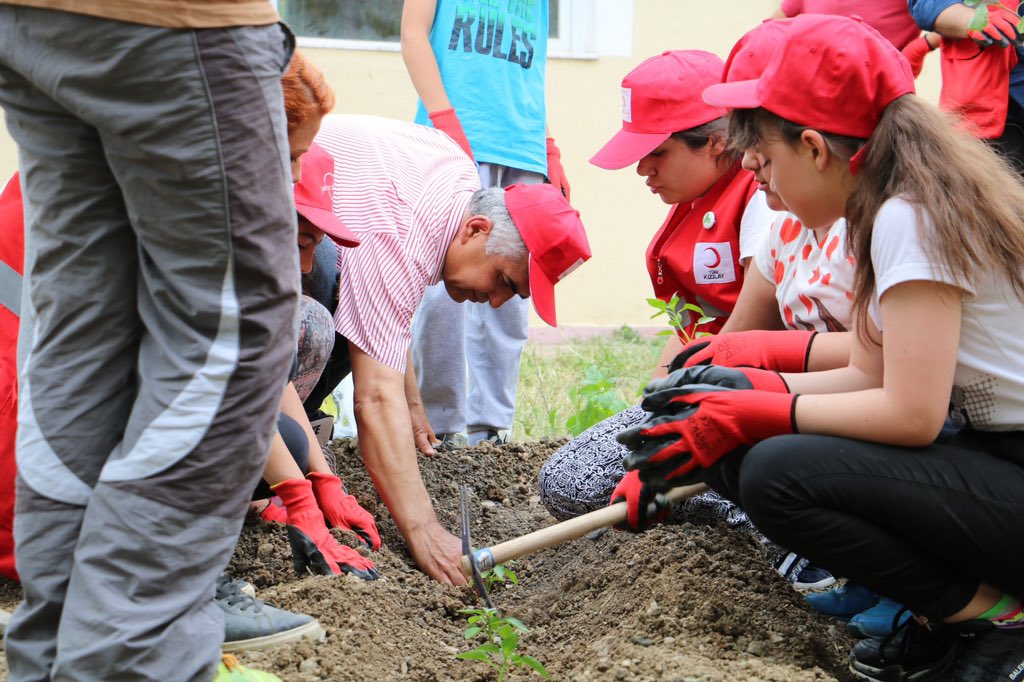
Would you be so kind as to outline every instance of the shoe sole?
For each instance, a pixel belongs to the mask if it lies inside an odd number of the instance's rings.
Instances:
[[[807,591],[825,588],[829,587],[835,584],[836,580],[834,576],[829,577],[813,583],[803,583],[795,582],[791,585],[796,589],[802,591]]]
[[[311,621],[293,629],[261,637],[222,643],[221,651],[225,653],[230,653],[238,651],[246,651],[259,650],[302,639],[321,640],[325,638],[325,632],[317,619]]]

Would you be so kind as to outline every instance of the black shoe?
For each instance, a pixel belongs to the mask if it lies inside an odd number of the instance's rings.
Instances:
[[[922,625],[910,617],[894,628],[893,634],[882,639],[867,639],[857,643],[851,651],[849,669],[857,678],[882,682],[945,680],[959,679],[948,674],[960,650],[961,639],[956,632],[940,624]],[[894,623],[899,621],[902,610],[894,617]]]
[[[997,628],[987,621],[975,621],[957,625],[961,635],[961,651],[954,664],[949,678],[961,682],[987,682],[991,680],[1024,681],[1024,628],[1009,629]]]

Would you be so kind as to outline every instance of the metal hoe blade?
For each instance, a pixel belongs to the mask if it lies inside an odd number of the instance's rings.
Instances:
[[[460,488],[460,506],[462,534],[462,550],[468,561],[471,568],[471,577],[476,590],[483,600],[486,607],[491,609],[495,608],[487,590],[474,554],[470,538],[469,501],[469,488],[463,484]]]

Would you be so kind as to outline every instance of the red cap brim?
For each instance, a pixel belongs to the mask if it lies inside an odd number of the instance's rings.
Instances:
[[[591,164],[609,170],[621,169],[637,163],[669,138],[672,133],[637,133],[620,129],[590,160]]]
[[[557,326],[555,307],[554,288],[554,282],[550,280],[541,267],[534,267],[532,254],[529,260],[529,278],[531,298],[535,311],[544,322],[553,327]]]
[[[757,89],[760,79],[715,84],[707,87],[702,94],[703,99],[708,105],[732,109],[751,109],[760,107],[762,103],[757,93]]]
[[[313,207],[296,204],[297,212],[303,216],[325,233],[331,236],[340,246],[353,247],[360,245],[361,240],[330,211]]]

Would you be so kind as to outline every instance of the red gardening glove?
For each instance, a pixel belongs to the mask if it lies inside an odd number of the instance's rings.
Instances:
[[[379,577],[379,573],[372,562],[351,548],[339,544],[333,537],[325,524],[323,514],[317,504],[310,481],[303,479],[287,479],[271,488],[284,502],[287,513],[287,532],[292,551],[294,568],[299,576],[304,576],[308,573],[326,575],[349,573],[365,580],[374,580]]]
[[[552,137],[547,137],[546,142],[548,171],[547,174],[549,183],[560,190],[568,201],[570,198],[570,187],[563,167],[561,163],[561,155],[560,150]]]
[[[926,55],[933,49],[931,45],[926,38],[922,35],[909,43],[903,48],[902,53],[909,63],[914,77],[917,78],[921,73]]]
[[[718,464],[723,457],[772,436],[795,433],[794,411],[797,395],[750,390],[733,390],[707,385],[695,385],[672,399],[670,404],[679,412],[652,416],[636,427],[623,431],[616,438],[632,452],[623,460],[626,470],[638,470],[641,481],[660,492],[681,485],[703,482],[717,475]]]
[[[789,387],[779,373],[773,371],[746,367],[736,368],[703,365],[677,370],[663,378],[653,380],[644,388],[641,406],[645,411],[657,416],[668,414],[675,414],[691,408],[685,403],[676,402],[676,398],[690,394],[702,387],[736,390],[753,390],[777,393],[789,393]]]
[[[998,45],[1002,47],[1008,47],[1013,43],[1020,43],[1020,37],[1017,30],[1017,26],[1020,19],[1016,14],[1008,11],[997,4],[990,4],[977,10],[981,18],[987,21],[986,25],[978,30],[968,30],[967,36],[983,47]]]
[[[318,505],[330,527],[346,529],[355,533],[367,547],[374,551],[380,549],[381,541],[373,516],[359,505],[355,497],[346,493],[340,478],[332,474],[312,472],[306,476],[312,483],[312,489]]]
[[[287,511],[282,500],[279,496],[275,495],[268,500],[268,504],[260,514],[260,518],[264,521],[269,522],[275,522],[283,524],[287,524]]]
[[[463,149],[471,160],[475,161],[469,141],[457,116],[454,108],[449,108],[429,113],[428,116],[436,129],[443,131]]]
[[[645,485],[640,479],[639,472],[634,470],[626,473],[614,489],[610,501],[612,505],[622,501],[627,502],[627,518],[625,524],[616,524],[615,529],[639,532],[663,520],[670,512],[671,504],[665,497],[657,493],[649,486]]]
[[[783,372],[801,373],[806,371],[812,341],[817,332],[797,330],[773,331],[756,330],[729,333],[695,339],[686,345],[669,366],[670,373],[678,368],[709,364],[730,367],[748,366]]]

